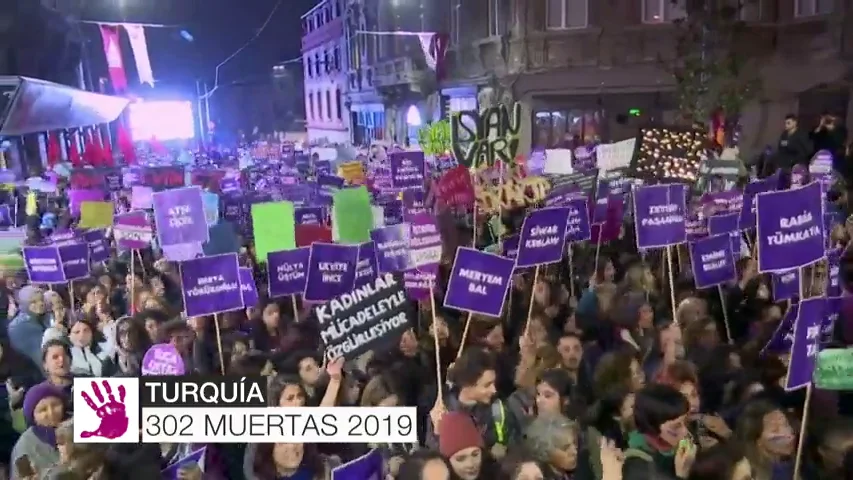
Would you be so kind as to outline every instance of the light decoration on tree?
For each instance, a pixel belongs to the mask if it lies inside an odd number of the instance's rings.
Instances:
[[[675,127],[651,127],[640,129],[636,145],[636,149],[630,165],[635,177],[648,181],[667,182],[696,182],[699,176],[699,168],[704,153],[705,139],[705,133],[699,130]]]

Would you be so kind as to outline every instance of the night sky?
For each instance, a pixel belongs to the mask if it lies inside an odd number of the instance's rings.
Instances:
[[[162,83],[157,87],[170,90],[185,88],[194,85],[194,78],[206,77],[212,84],[215,66],[240,47],[256,33],[279,0],[141,0],[100,0],[79,15],[84,19],[166,24],[175,28],[146,28],[149,50],[155,78]],[[274,63],[300,56],[301,21],[299,17],[316,4],[318,0],[281,0],[281,4],[269,25],[255,42],[220,70],[220,84],[238,81],[269,74]],[[105,77],[105,61],[97,28],[93,25],[82,25],[84,35],[89,41],[88,54],[92,60],[95,72],[102,71]],[[124,57],[129,79],[133,84],[136,78],[128,45]],[[189,43],[180,36],[181,29],[187,30],[195,39]],[[115,6],[124,3],[123,10]]]

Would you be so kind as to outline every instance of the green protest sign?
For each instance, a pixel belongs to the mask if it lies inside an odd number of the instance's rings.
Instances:
[[[818,353],[816,365],[813,378],[815,386],[820,389],[833,390],[853,390],[853,349],[825,349]]]
[[[252,205],[251,212],[255,245],[255,252],[256,260],[260,263],[266,263],[268,253],[284,250],[296,249],[295,232],[294,206],[291,202],[281,201],[261,203]]]

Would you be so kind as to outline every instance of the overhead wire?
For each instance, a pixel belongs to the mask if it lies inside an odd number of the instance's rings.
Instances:
[[[205,99],[210,97],[219,87],[219,76],[221,68],[230,61],[251,45],[254,41],[258,39],[263,32],[271,22],[277,11],[283,2],[283,0],[278,0],[276,4],[272,9],[266,19],[256,33],[250,39],[234,52],[217,65],[215,69],[215,73],[214,84],[210,91],[200,97]]]

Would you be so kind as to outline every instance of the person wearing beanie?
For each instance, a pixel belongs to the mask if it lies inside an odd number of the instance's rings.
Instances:
[[[57,464],[60,459],[56,441],[56,429],[66,417],[65,401],[66,397],[62,389],[47,383],[42,383],[31,388],[25,395],[23,410],[28,429],[19,438],[12,451],[11,460],[12,466],[11,479],[21,478],[21,473],[17,471],[17,465],[21,458],[26,457],[33,470],[37,472],[45,472],[51,467]]]
[[[482,477],[484,460],[484,442],[481,434],[470,415],[463,412],[446,412],[439,422],[438,429],[439,453],[448,460],[455,475],[462,480],[477,480],[488,477],[484,475]]]

